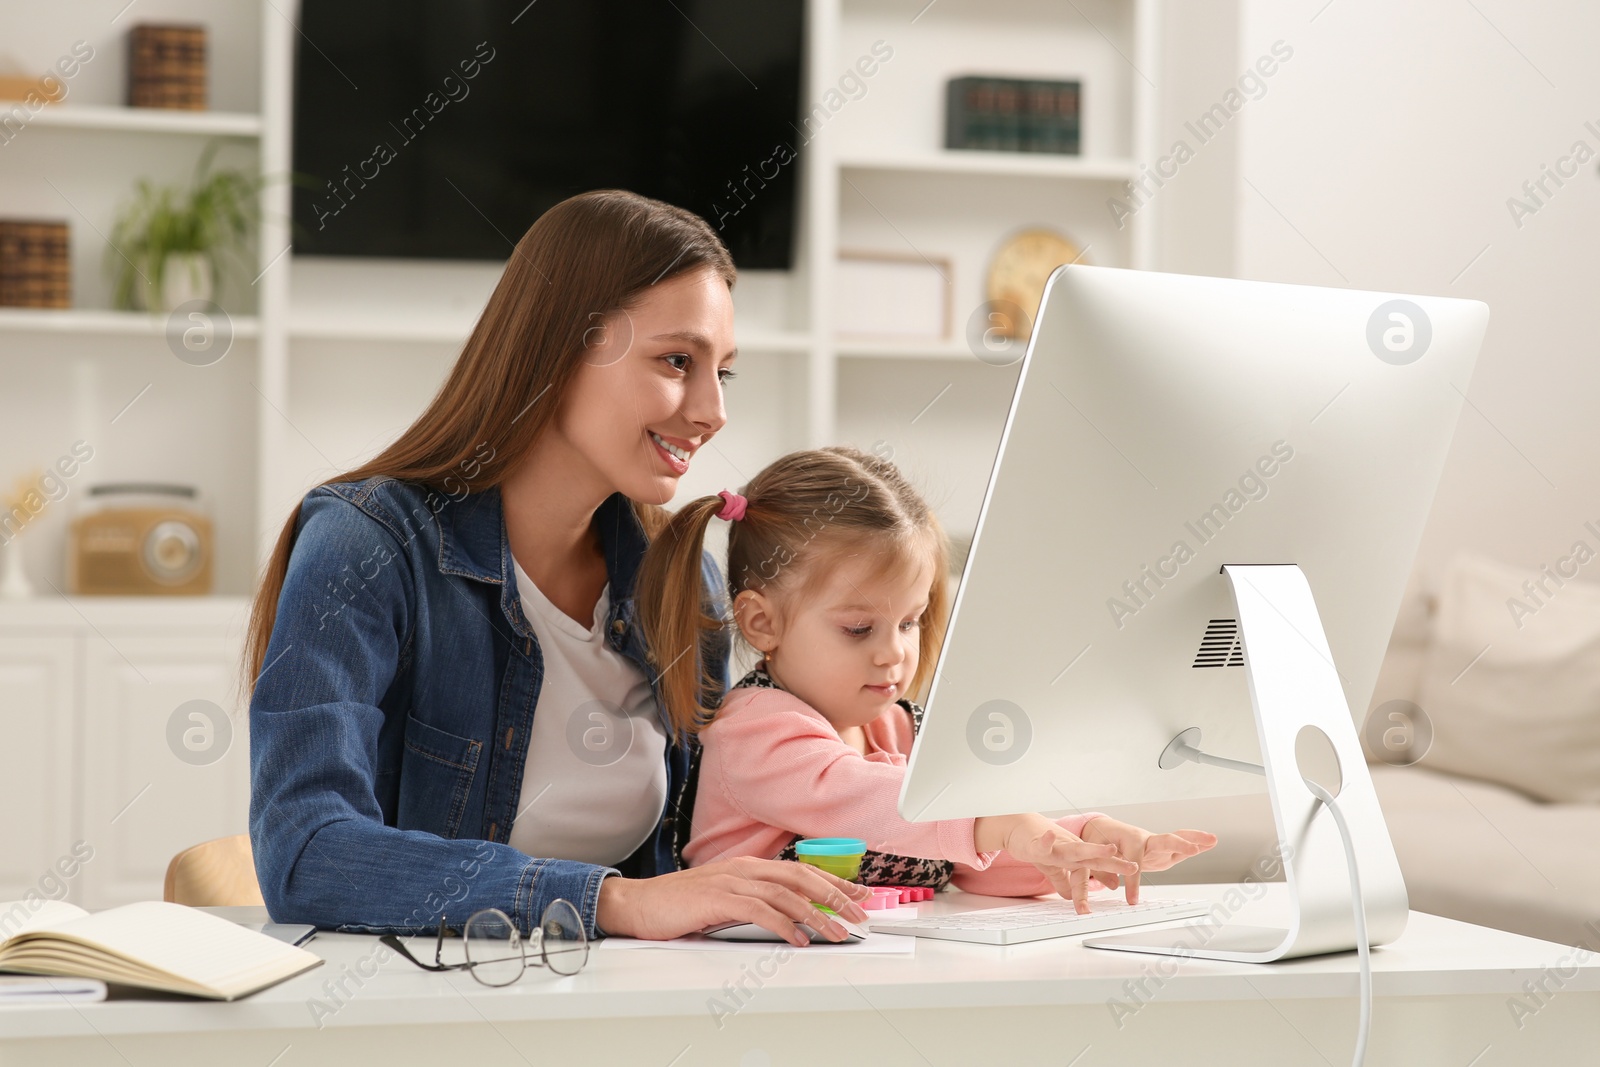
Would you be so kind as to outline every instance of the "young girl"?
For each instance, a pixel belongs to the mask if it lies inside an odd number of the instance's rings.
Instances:
[[[967,891],[1008,897],[1060,892],[1086,913],[1089,888],[1125,884],[1128,903],[1137,903],[1139,871],[1164,869],[1215,844],[1215,835],[1191,829],[1156,835],[1095,812],[1052,820],[1038,813],[911,823],[898,815],[897,798],[923,710],[905,695],[919,691],[933,668],[947,612],[945,536],[932,511],[891,463],[853,448],[833,447],[785,455],[757,475],[741,495],[726,492],[688,502],[654,540],[641,566],[637,601],[651,660],[662,669],[660,690],[674,724],[701,737],[702,753],[691,832],[683,857],[692,866],[736,855],[794,859],[794,842],[801,837],[856,836],[868,843],[859,880],[868,885],[956,886]],[[727,574],[737,632],[763,658],[712,710],[700,702],[711,680],[697,677],[693,650],[719,623],[699,600],[703,535],[712,517],[729,520]]]

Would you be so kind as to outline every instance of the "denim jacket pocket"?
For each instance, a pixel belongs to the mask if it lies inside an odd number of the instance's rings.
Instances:
[[[405,726],[404,756],[399,795],[400,825],[428,831],[447,838],[456,838],[459,834],[483,745],[481,741],[460,736],[427,724],[408,713]]]

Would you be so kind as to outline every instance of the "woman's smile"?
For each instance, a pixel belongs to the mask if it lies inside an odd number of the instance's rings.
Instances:
[[[666,438],[654,431],[646,431],[656,451],[671,468],[680,475],[688,471],[690,459],[696,447],[685,441]]]

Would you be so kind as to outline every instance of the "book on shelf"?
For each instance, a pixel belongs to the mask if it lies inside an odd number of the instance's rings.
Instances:
[[[946,148],[1065,154],[1080,154],[1080,81],[1023,79],[983,76],[951,78],[947,84]]]
[[[45,900],[0,903],[0,972],[80,978],[218,1000],[233,1000],[256,992],[322,964],[320,956],[201,910],[167,902],[142,901],[92,913],[66,902]]]

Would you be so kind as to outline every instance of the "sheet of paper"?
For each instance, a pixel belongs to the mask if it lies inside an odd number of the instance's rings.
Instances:
[[[0,975],[0,1005],[18,1005],[39,1006],[71,1002],[105,1000],[107,993],[105,982],[94,979]]]
[[[751,952],[760,953],[787,946],[787,942],[761,941],[724,941],[697,934],[665,941],[609,936],[595,943],[598,950],[627,950],[640,949]],[[790,947],[797,953],[914,955],[917,938],[913,936],[874,934],[858,942],[841,944],[817,941],[803,948]]]

